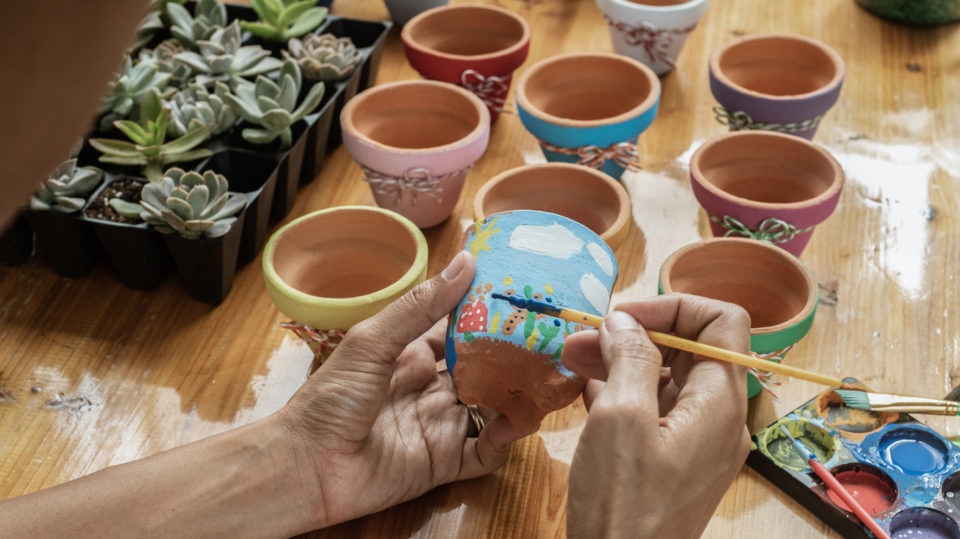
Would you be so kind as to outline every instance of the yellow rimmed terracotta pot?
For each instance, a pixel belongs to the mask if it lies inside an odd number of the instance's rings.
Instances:
[[[294,322],[288,325],[309,343],[321,361],[336,345],[342,335],[354,325],[374,315],[425,279],[428,256],[426,240],[419,228],[406,218],[392,211],[374,207],[356,206],[341,206],[318,211],[298,218],[276,231],[267,242],[263,256],[263,270],[268,292],[278,310]]]
[[[563,163],[548,163],[518,167],[502,172],[485,183],[476,194],[473,207],[474,219],[479,221],[494,213],[517,210],[534,210],[558,214],[578,222],[595,232],[612,248],[619,246],[626,235],[631,206],[628,193],[622,185],[606,174],[589,167]]]

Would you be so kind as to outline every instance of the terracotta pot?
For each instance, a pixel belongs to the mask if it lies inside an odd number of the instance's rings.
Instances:
[[[607,175],[592,168],[564,163],[549,163],[524,166],[505,171],[486,182],[477,193],[474,202],[473,211],[475,220],[483,220],[489,215],[499,212],[526,209],[559,214],[579,222],[597,234],[612,248],[618,247],[626,235],[631,206],[629,196],[624,187]]]
[[[519,116],[526,129],[537,138],[547,160],[582,164],[594,167],[618,180],[627,165],[634,160],[636,139],[652,122],[656,114],[661,87],[659,79],[651,69],[636,60],[614,54],[592,53],[575,53],[550,57],[529,67],[518,81],[516,92]]]
[[[811,273],[795,257],[766,243],[744,238],[714,238],[687,245],[670,255],[660,268],[659,289],[660,294],[676,292],[692,294],[734,303],[746,309],[751,318],[750,351],[761,357],[779,362],[790,348],[806,335],[812,325],[818,301],[818,285]],[[754,397],[762,388],[751,373],[748,377],[748,397]]]
[[[491,117],[494,121],[502,110],[509,90],[513,72],[523,63],[528,55],[531,31],[526,21],[511,11],[499,7],[476,5],[457,5],[430,9],[411,19],[403,29],[401,35],[409,63],[425,78],[457,84],[478,95],[488,106]]]
[[[391,18],[395,24],[400,26],[404,25],[421,12],[435,7],[447,5],[450,0],[384,0]]]
[[[296,219],[277,230],[267,242],[263,256],[263,271],[269,295],[280,312],[294,321],[314,329],[345,331],[357,323],[375,314],[425,279],[427,260],[427,243],[421,231],[408,220],[393,212],[378,208],[359,206],[341,206],[318,211]]]
[[[773,243],[793,254],[799,256],[811,238],[816,225],[827,219],[836,208],[844,182],[844,174],[836,160],[824,148],[800,138],[773,132],[750,131],[724,134],[708,140],[692,155],[690,166],[691,178],[694,195],[707,213],[714,236],[744,236]]]
[[[752,129],[779,131],[811,139],[821,119],[837,100],[845,74],[845,65],[837,52],[817,41],[803,36],[767,34],[743,37],[728,43],[712,55],[709,66],[711,92],[721,106],[715,108],[717,120],[729,126],[731,130]]]
[[[492,294],[528,298],[600,315],[607,313],[610,296],[618,270],[614,254],[598,235],[579,223],[557,214],[525,210],[497,213],[475,223],[465,234],[465,248],[476,256],[477,270],[471,288],[449,318],[446,345],[446,362],[455,382],[460,400],[469,404],[484,404],[504,414],[514,426],[522,430],[535,429],[545,414],[570,404],[580,393],[585,381],[563,367],[559,360],[566,335],[586,328],[562,320],[515,307],[505,299],[492,298]]]
[[[597,4],[602,11],[609,27],[614,49],[617,53],[631,57],[645,64],[661,76],[667,74],[675,68],[675,63],[688,37],[706,10],[708,0],[597,0]]]
[[[416,225],[424,228],[439,224],[448,218],[456,204],[469,168],[484,152],[489,140],[490,123],[487,108],[479,98],[464,89],[445,83],[430,81],[404,81],[377,86],[359,94],[347,103],[341,115],[345,146],[363,170],[378,205],[398,212],[412,220]]]

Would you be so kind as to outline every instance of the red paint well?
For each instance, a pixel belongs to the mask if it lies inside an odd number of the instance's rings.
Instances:
[[[857,470],[851,470],[834,473],[837,479],[864,508],[871,516],[882,512],[891,507],[896,499],[896,492],[890,484],[881,477],[867,470],[861,469]],[[831,501],[843,509],[849,511],[851,510],[835,492],[828,489],[827,493]]]

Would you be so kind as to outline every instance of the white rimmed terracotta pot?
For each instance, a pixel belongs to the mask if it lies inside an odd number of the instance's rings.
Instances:
[[[845,63],[834,50],[814,39],[794,35],[766,34],[747,36],[727,43],[712,55],[709,66],[711,92],[721,106],[714,108],[717,120],[735,130],[749,129],[778,131],[812,139],[822,118],[838,99],[845,73]]]
[[[390,83],[370,88],[348,101],[341,114],[344,145],[362,168],[378,205],[404,215],[421,228],[437,225],[448,218],[456,204],[469,169],[485,150],[489,141],[490,117],[486,106],[479,98],[462,88],[441,82],[419,80]]]
[[[517,210],[534,210],[558,214],[574,220],[594,231],[612,248],[619,246],[626,235],[631,206],[629,196],[624,187],[609,176],[592,168],[564,163],[549,163],[523,166],[504,171],[486,182],[476,194],[473,207],[474,219],[480,221],[495,213]]]
[[[593,167],[618,180],[625,169],[636,157],[636,139],[652,122],[656,114],[661,88],[660,81],[652,70],[638,61],[620,55],[600,53],[575,53],[549,57],[528,68],[518,80],[516,94],[519,116],[526,129],[537,138],[548,161],[575,163]]]
[[[815,227],[829,217],[837,206],[844,182],[844,174],[838,162],[821,146],[798,137],[767,131],[740,131],[721,135],[708,140],[695,151],[690,162],[691,181],[694,195],[707,213],[714,236],[742,236],[773,243],[798,257],[811,239]]]
[[[706,10],[708,0],[597,0],[598,7],[602,10],[609,27],[614,49],[617,53],[639,60],[662,76],[673,70],[677,59],[687,39]]]

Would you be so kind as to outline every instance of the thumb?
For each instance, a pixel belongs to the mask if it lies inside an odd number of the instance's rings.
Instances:
[[[634,413],[638,413],[642,428],[655,428],[659,420],[658,391],[662,359],[659,351],[633,316],[621,311],[612,311],[605,319],[599,335],[601,353],[607,372],[606,384],[594,402],[593,408],[609,405],[628,408]]]

